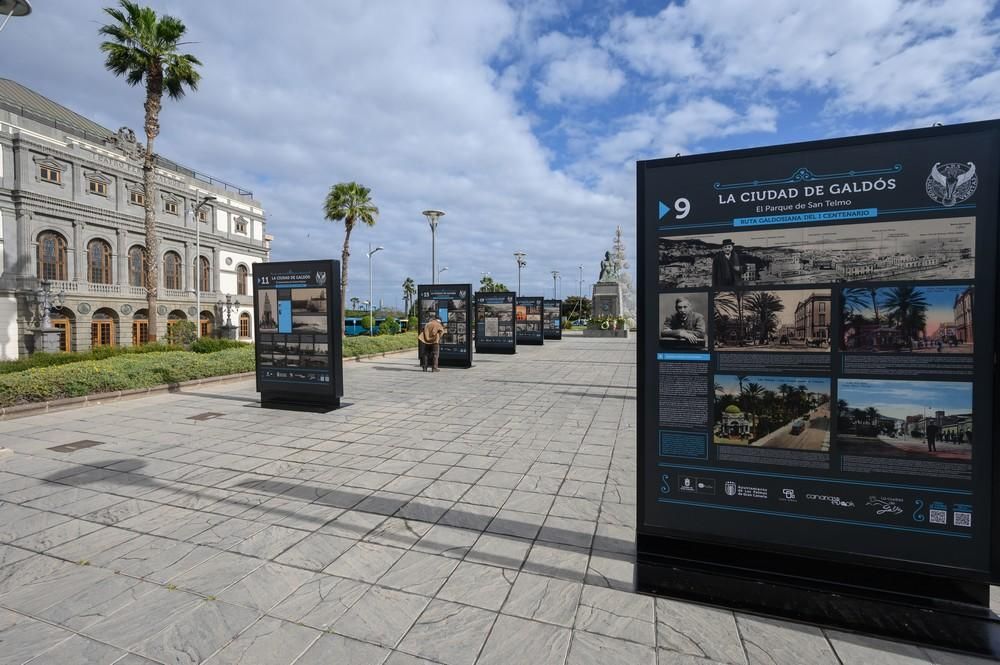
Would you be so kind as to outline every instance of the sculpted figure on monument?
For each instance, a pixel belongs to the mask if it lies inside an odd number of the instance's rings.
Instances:
[[[601,282],[606,282],[615,281],[617,277],[614,273],[614,269],[610,251],[605,253],[605,257],[601,262],[601,272],[598,281]]]

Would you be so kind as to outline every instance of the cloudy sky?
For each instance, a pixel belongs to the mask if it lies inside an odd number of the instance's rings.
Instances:
[[[323,221],[322,202],[331,184],[352,179],[370,187],[381,214],[375,227],[359,229],[352,236],[350,295],[367,296],[367,243],[386,247],[376,258],[375,297],[398,303],[404,277],[430,281],[430,231],[420,212],[430,207],[446,211],[437,232],[437,264],[444,281],[478,282],[483,272],[516,288],[515,250],[527,252],[522,293],[552,295],[552,270],[563,274],[560,296],[575,294],[582,264],[585,293],[597,277],[601,257],[621,224],[633,264],[635,249],[635,160],[1000,117],[1000,24],[996,4],[982,0],[843,0],[833,3],[786,0],[692,0],[688,2],[548,0],[284,0],[148,0],[158,11],[180,17],[189,28],[187,50],[203,61],[201,88],[178,103],[166,102],[157,150],[173,160],[252,190],[267,212],[274,259],[339,258],[344,227]],[[143,94],[104,70],[97,32],[110,0],[33,0],[33,15],[12,21],[0,36],[0,73],[114,129],[127,124],[141,133]]]

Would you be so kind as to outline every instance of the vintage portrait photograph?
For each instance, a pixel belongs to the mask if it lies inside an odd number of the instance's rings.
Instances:
[[[731,375],[715,375],[714,426],[713,438],[716,444],[788,449],[827,452],[830,445],[830,379],[813,377],[778,377]]]
[[[702,350],[708,348],[708,307],[709,297],[707,292],[666,292],[658,294],[659,347],[668,349],[685,350]]]
[[[934,354],[941,353],[971,354],[973,350],[973,315],[974,287],[970,285],[930,285],[917,284],[881,287],[845,288],[841,290],[841,350],[851,352],[896,352]]]
[[[787,290],[741,290],[721,291],[714,296],[713,345],[717,351],[778,351],[821,352],[830,351],[830,335],[832,312],[831,291],[827,289]]]
[[[936,279],[973,279],[975,264],[975,217],[950,218],[786,228],[775,230],[762,229],[692,236],[660,237],[658,243],[659,288],[710,287],[724,289],[728,287],[777,284],[815,284],[846,281],[900,281]]]
[[[839,379],[837,385],[837,447],[846,454],[962,461],[971,461],[973,444],[972,383],[960,382],[853,379]]]

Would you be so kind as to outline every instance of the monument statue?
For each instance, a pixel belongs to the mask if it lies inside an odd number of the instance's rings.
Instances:
[[[623,316],[628,319],[635,319],[635,296],[631,278],[627,270],[629,265],[626,259],[625,247],[622,237],[622,228],[618,226],[612,251],[605,252],[598,281],[593,285],[593,308],[594,316]]]
[[[598,282],[611,282],[616,281],[617,276],[615,273],[610,251],[604,253],[606,254],[601,262],[601,268]]]

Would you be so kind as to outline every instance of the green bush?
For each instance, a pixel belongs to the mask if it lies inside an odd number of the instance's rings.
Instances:
[[[208,338],[204,337],[198,339],[191,343],[190,350],[197,353],[212,353],[226,349],[244,347],[248,343],[234,340],[219,338]]]
[[[407,331],[414,332],[419,332],[419,320],[417,316],[410,316],[407,321]]]
[[[56,366],[79,362],[98,360],[122,355],[139,354],[183,350],[182,347],[155,342],[140,346],[132,346],[116,347],[106,346],[87,351],[66,353],[48,353],[38,352],[28,357],[14,361],[0,362],[0,375],[19,372],[32,368]]]
[[[417,347],[417,334],[413,332],[408,332],[396,335],[388,335],[375,337],[361,336],[345,338],[343,342],[343,358],[348,358],[386,352],[402,350]]]
[[[366,332],[372,329],[373,325],[373,317],[369,314],[364,315],[361,320],[361,325],[365,330]]]
[[[251,345],[242,347],[223,350],[215,353],[199,354],[182,351],[166,351],[122,354],[102,360],[80,361],[61,366],[39,367],[0,376],[0,406],[5,406],[130,389],[143,388],[201,378],[254,371],[254,351]]]
[[[168,328],[167,339],[169,343],[187,346],[191,344],[197,337],[197,329],[194,322],[186,320],[182,320],[171,323]]]
[[[392,335],[400,333],[400,325],[394,316],[387,316],[385,320],[379,325],[378,331],[380,335]]]

